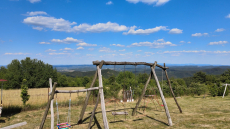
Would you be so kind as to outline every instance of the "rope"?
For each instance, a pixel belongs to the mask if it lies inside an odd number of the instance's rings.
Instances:
[[[162,70],[162,93],[163,91],[163,68]]]
[[[125,71],[125,64],[124,67],[124,81],[126,80]],[[124,110],[126,113],[126,102],[124,105]],[[126,119],[126,114],[125,116],[125,121]],[[124,82],[124,87],[125,87],[125,83]],[[127,102],[127,98],[126,96],[126,100]],[[125,93],[126,93],[126,92],[125,91]]]

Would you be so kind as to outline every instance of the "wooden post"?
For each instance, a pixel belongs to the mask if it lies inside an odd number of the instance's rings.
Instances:
[[[51,129],[54,129],[54,116],[53,103],[53,99],[52,99],[50,104],[51,116]],[[52,93],[52,80],[53,79],[49,78],[50,90]]]
[[[223,95],[224,96],[222,97],[223,99],[226,91],[227,85],[227,82],[225,88]]]
[[[44,125],[48,112],[50,107],[51,101],[54,97],[55,92],[57,83],[55,82],[52,90],[52,94],[51,94],[48,104],[47,102],[47,106],[43,116],[42,121],[40,125],[39,129],[42,129]]]
[[[97,66],[98,73],[99,85],[100,90],[99,88],[99,92],[101,100],[101,107],[103,120],[104,126],[105,129],[109,129],[108,123],[107,120],[106,112],[104,98],[103,88],[100,88],[100,87],[103,87],[102,77],[101,72],[101,68],[100,70],[99,66]]]
[[[164,69],[167,80],[170,88],[170,90],[175,102],[176,103],[178,108],[180,112],[181,114],[182,112],[182,110],[179,105],[177,101],[171,86],[171,83],[168,76],[166,69]],[[164,62],[164,66],[165,68],[165,64]]]
[[[98,94],[96,103],[93,111],[91,115],[90,121],[88,127],[88,129],[90,129],[91,125],[91,123],[95,114],[95,112],[97,108],[99,102],[100,94]]]
[[[142,92],[142,94],[139,99],[134,110],[133,109],[132,116],[134,116],[135,115],[138,107],[140,103],[143,98],[143,97],[145,94],[145,92],[149,83],[152,76],[152,71],[151,74],[150,74],[148,79],[146,83]]]
[[[153,66],[154,67],[151,67],[152,72],[156,82],[158,88],[161,96],[162,102],[164,106],[165,110],[168,120],[169,127],[170,126],[172,126],[172,122],[169,112],[166,101],[165,100],[164,96],[162,91],[157,77],[155,71],[155,67],[157,63],[156,60]]]
[[[89,91],[86,96],[84,104],[82,108],[81,113],[79,117],[78,124],[81,124],[82,122],[83,117],[87,106],[88,105],[88,101],[91,94],[91,91]],[[93,81],[92,82],[90,86],[91,89],[94,85],[98,75],[98,70],[96,70]],[[100,70],[101,69],[103,65],[103,62],[105,61],[101,61],[99,65]]]

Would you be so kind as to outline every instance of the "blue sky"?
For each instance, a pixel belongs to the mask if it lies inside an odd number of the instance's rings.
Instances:
[[[0,65],[7,65],[14,59],[20,60],[29,57],[38,59],[53,65],[63,64],[67,65],[82,64],[92,64],[92,61],[98,60],[115,61],[152,62],[156,61],[160,63],[181,64],[193,63],[194,64],[214,64],[229,65],[230,47],[230,0],[131,0],[37,0],[0,0]]]

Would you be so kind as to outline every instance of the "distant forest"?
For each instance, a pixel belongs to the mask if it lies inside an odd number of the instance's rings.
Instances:
[[[9,64],[5,67],[2,66],[0,69],[0,78],[8,80],[8,81],[4,83],[4,89],[17,89],[21,88],[23,78],[26,79],[28,88],[39,88],[50,87],[48,82],[49,78],[53,78],[53,82],[57,82],[59,87],[89,87],[93,79],[95,73],[96,67],[91,65],[81,65],[80,68],[76,68],[76,66],[70,66],[68,69],[68,66],[63,67],[59,66],[54,68],[52,65],[46,64],[43,61],[35,59],[31,59],[28,57],[25,59],[20,61],[16,59]],[[187,95],[194,95],[209,94],[213,96],[220,95],[223,93],[223,83],[230,83],[230,71],[229,66],[204,66],[200,67],[196,66],[172,66],[167,69],[173,89],[176,95],[176,96]],[[117,96],[118,92],[122,89],[129,89],[130,86],[135,90],[136,98],[140,94],[147,79],[151,71],[149,67],[141,66],[136,67],[136,71],[134,66],[103,66],[102,72],[103,78],[104,90],[106,97],[113,96]],[[167,85],[169,85],[165,78],[165,73],[160,69],[156,67],[156,73],[161,84],[164,92],[164,96],[171,96],[170,90]],[[146,94],[150,94],[157,89],[155,81],[151,78]],[[73,72],[64,72],[72,69]],[[97,80],[95,86],[97,86],[98,84]],[[162,82],[162,75],[164,77]]]

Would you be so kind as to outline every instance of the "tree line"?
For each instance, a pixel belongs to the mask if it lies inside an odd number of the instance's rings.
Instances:
[[[2,67],[0,69],[0,78],[8,80],[4,85],[4,89],[20,89],[23,81],[23,79],[28,80],[23,84],[28,86],[28,88],[40,88],[49,87],[49,78],[52,78],[53,82],[57,82],[59,87],[84,87],[88,88],[93,80],[93,76],[75,77],[69,77],[65,75],[58,72],[52,65],[46,64],[43,61],[35,59],[31,59],[28,57],[25,59],[20,61],[16,59],[6,66],[8,68]],[[195,73],[192,77],[182,78],[170,78],[171,85],[174,92],[176,96],[190,95],[195,96],[193,95],[209,94],[213,96],[222,95],[225,87],[221,85],[225,83],[230,83],[230,69],[229,69],[220,75],[208,75],[202,71]],[[103,82],[105,97],[119,97],[119,92],[123,90],[129,90],[130,86],[134,91],[134,97],[138,97],[141,93],[147,80],[149,75],[145,73],[140,73],[136,75],[130,71],[120,72],[117,76],[110,74],[114,71],[108,70],[105,72],[111,75],[111,76],[107,78],[103,77]],[[146,94],[159,94],[155,80],[152,78],[150,82],[146,91]],[[164,94],[167,97],[171,96],[171,92],[167,80],[159,81]],[[98,79],[95,84],[95,86],[98,86]],[[228,94],[228,88],[226,94]]]

